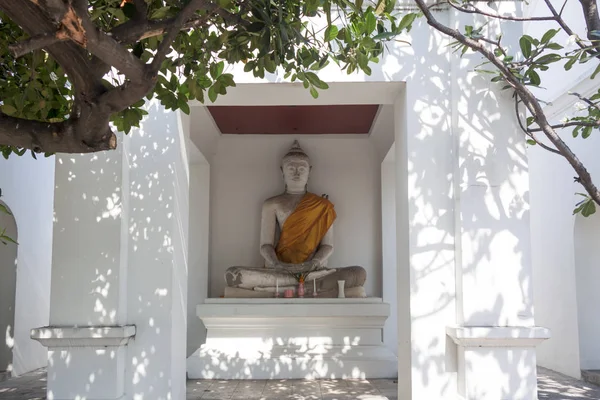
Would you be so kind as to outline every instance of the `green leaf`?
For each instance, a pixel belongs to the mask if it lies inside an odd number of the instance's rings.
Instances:
[[[564,69],[567,71],[571,69],[574,64],[578,59],[578,57],[576,56],[572,56],[566,64],[565,62]]]
[[[312,85],[310,88],[310,93],[314,99],[318,98],[318,92]]]
[[[559,31],[559,29],[550,29],[544,34],[541,40],[542,45],[543,44],[547,44]]]
[[[594,79],[596,75],[600,72],[600,63],[596,68],[592,74],[590,78],[593,79]]]
[[[585,217],[592,215],[596,212],[596,207],[595,202],[591,199],[589,199],[589,200],[585,202],[583,207],[581,210],[581,214]]]
[[[583,139],[587,139],[591,134],[592,130],[592,127],[590,126],[586,126],[585,128],[584,126],[582,133],[582,137]]]
[[[0,237],[0,241],[2,241],[5,245],[8,243],[12,243],[18,245],[18,244],[15,240],[8,236],[4,234],[1,234]]]
[[[533,61],[536,63],[543,64],[547,64],[552,63],[558,61],[562,59],[561,55],[554,53],[550,53],[552,54],[547,54],[542,56],[535,60]]]
[[[178,104],[180,109],[187,115],[191,114],[190,113],[190,108],[188,103],[183,97],[179,99]]]
[[[529,58],[531,56],[531,52],[532,48],[531,42],[524,37],[521,37],[519,41],[520,46],[521,50],[522,53],[525,58]]]
[[[365,27],[365,33],[370,34],[376,29],[377,23],[375,15],[371,12],[368,12],[366,16]]]
[[[166,7],[162,7],[156,10],[152,13],[150,18],[153,19],[161,19],[167,16],[171,7],[169,6],[164,6]]]
[[[399,25],[398,26],[398,30],[399,32],[410,27],[414,21],[418,14],[414,13],[409,13],[403,17]]]
[[[541,79],[538,73],[533,70],[529,70],[527,74],[529,77],[532,85],[539,86],[541,82]]]
[[[534,43],[538,40],[532,38],[532,37],[528,35],[524,35],[523,34],[522,39],[524,39],[528,41],[532,44],[536,44]]]
[[[99,7],[95,8],[94,8],[90,15],[90,19],[93,21],[99,18],[105,11],[103,8]]]
[[[537,143],[536,141],[532,139],[528,139],[526,142],[528,143],[526,144],[532,145],[536,145]]]
[[[385,40],[390,39],[398,35],[398,33],[392,32],[383,32],[379,34],[374,36],[373,39],[378,40]]]
[[[318,88],[323,90],[328,89],[329,86],[318,77],[315,73],[311,72],[305,72],[305,74],[304,74],[309,82],[314,86]]]
[[[214,64],[213,63],[210,67],[210,74],[213,79],[217,79],[217,77],[221,75],[224,69],[224,63],[222,60],[221,62]]]
[[[331,25],[326,28],[324,35],[324,40],[327,42],[334,40],[338,35],[339,31],[337,27],[333,25]]]
[[[1,212],[5,214],[12,215],[12,213],[10,211],[4,204],[0,203],[0,212]]]
[[[216,92],[215,87],[214,85],[210,87],[208,91],[208,96],[210,100],[210,101],[214,103],[218,95],[217,90]]]
[[[5,103],[1,106],[2,112],[3,112],[8,115],[12,115],[17,112],[17,110],[14,106]]]

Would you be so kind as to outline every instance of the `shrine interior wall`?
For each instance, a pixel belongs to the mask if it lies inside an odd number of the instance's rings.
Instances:
[[[259,253],[259,241],[261,206],[264,200],[283,192],[284,186],[279,168],[281,159],[296,138],[292,136],[229,136],[223,135],[219,139],[210,167],[211,195],[210,204],[209,297],[222,296],[225,285],[224,272],[230,266],[262,266],[264,262]],[[381,296],[381,183],[380,158],[372,142],[366,137],[322,135],[298,137],[300,144],[310,157],[313,168],[309,182],[309,191],[320,195],[326,193],[335,205],[338,218],[334,226],[335,250],[329,261],[329,267],[360,265],[367,270],[368,277],[365,287],[368,296]]]

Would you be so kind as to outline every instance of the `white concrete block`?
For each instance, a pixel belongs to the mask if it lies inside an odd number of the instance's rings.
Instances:
[[[458,393],[466,400],[496,400],[500,399],[523,400],[537,400],[537,378],[535,346],[550,337],[549,329],[538,327],[465,327],[455,326],[446,328],[446,332],[458,346]]]
[[[334,378],[380,378],[397,376],[397,358],[392,351],[383,344],[382,337],[383,326],[389,313],[389,305],[378,298],[354,299],[308,299],[209,299],[197,308],[197,313],[208,329],[206,343],[188,359],[188,377],[194,379],[299,379]]]

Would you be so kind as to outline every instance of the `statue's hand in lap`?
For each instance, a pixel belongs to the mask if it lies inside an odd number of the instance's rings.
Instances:
[[[278,262],[275,264],[275,268],[279,268],[288,272],[292,273],[296,273],[309,272],[318,270],[322,269],[319,260],[311,260],[300,264],[297,264]]]

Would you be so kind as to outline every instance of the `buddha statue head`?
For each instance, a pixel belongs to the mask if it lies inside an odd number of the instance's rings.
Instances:
[[[294,194],[299,193],[303,193],[307,191],[307,184],[311,168],[309,157],[300,146],[296,139],[286,155],[282,158],[281,168],[286,189],[286,192]]]

